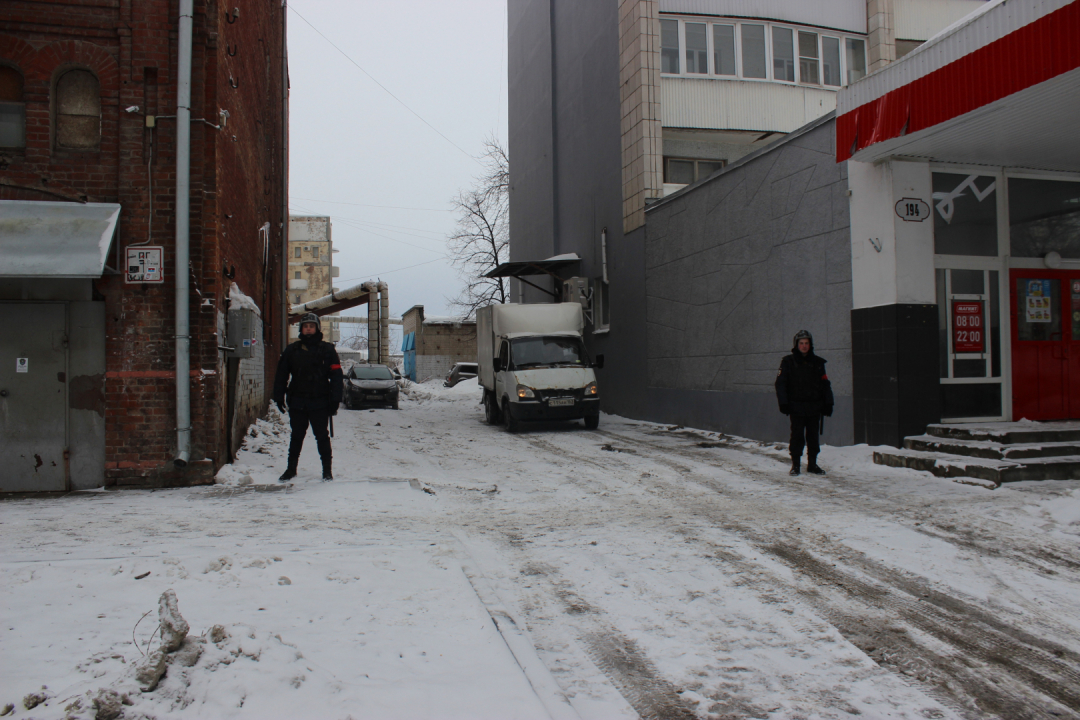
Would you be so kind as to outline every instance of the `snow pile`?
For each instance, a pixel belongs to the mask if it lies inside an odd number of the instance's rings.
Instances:
[[[230,301],[229,305],[229,309],[233,310],[238,309],[249,309],[254,311],[260,315],[260,310],[254,299],[242,292],[236,283],[231,283],[229,297]]]
[[[268,482],[266,476],[257,481],[261,469],[268,467],[274,469],[286,455],[290,433],[285,416],[272,404],[265,419],[257,419],[249,428],[245,437],[240,455],[250,459],[259,458],[266,462],[254,466],[249,462],[239,462],[225,465],[216,473],[215,482],[220,485],[244,486]],[[308,438],[312,443],[314,438]]]

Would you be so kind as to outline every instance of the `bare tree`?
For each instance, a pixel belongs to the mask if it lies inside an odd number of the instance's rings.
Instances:
[[[484,141],[484,153],[481,158],[485,171],[476,178],[471,189],[462,192],[452,201],[458,213],[458,220],[454,232],[447,240],[451,261],[465,285],[458,297],[450,301],[452,306],[460,310],[463,317],[473,317],[478,308],[508,301],[509,289],[505,278],[487,278],[483,276],[508,259],[509,249],[508,156],[504,147],[493,136]]]

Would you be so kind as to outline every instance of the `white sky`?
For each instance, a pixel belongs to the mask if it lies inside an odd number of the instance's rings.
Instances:
[[[335,286],[343,288],[368,280],[381,279],[389,284],[391,313],[395,316],[420,303],[428,314],[449,314],[448,301],[457,295],[462,284],[445,256],[445,239],[456,223],[449,201],[482,170],[475,160],[487,135],[506,139],[506,0],[397,0],[391,3],[362,0],[289,0],[288,33],[291,92],[290,213],[331,216],[336,265],[342,269]],[[419,119],[310,27],[314,27],[424,120]]]

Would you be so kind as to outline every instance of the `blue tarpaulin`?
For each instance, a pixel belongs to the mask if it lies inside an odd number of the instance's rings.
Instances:
[[[411,380],[416,382],[416,362],[415,339],[415,332],[410,332],[403,337],[402,350],[404,354],[404,370],[403,374]]]

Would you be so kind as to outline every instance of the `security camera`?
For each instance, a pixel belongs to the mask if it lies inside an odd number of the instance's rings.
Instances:
[[[136,105],[134,105],[126,108],[125,112],[130,113],[137,113],[140,111],[140,107]]]

